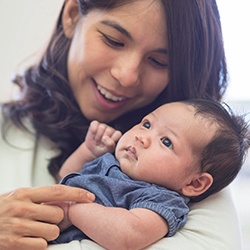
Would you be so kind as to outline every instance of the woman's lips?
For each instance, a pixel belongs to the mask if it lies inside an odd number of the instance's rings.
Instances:
[[[111,110],[118,109],[125,105],[129,100],[129,98],[125,98],[124,96],[119,96],[112,93],[106,89],[95,83],[94,88],[94,90],[96,98],[97,103],[99,103],[100,107],[104,110]]]
[[[114,95],[106,89],[102,87],[99,85],[97,85],[97,88],[100,93],[101,94],[108,100],[115,102],[119,102],[125,100],[126,98],[119,96]]]

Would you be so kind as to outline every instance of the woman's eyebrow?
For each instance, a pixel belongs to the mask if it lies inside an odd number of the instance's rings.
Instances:
[[[124,35],[131,40],[133,40],[132,35],[125,29],[117,23],[113,21],[109,20],[102,20],[101,23],[105,25],[109,26],[115,29],[120,32],[120,33]]]
[[[100,23],[113,28],[117,30],[119,32],[124,35],[129,39],[132,41],[134,40],[130,32],[129,32],[116,22],[109,20],[104,20],[100,21]],[[168,55],[168,49],[164,48],[158,48],[160,49],[156,49],[155,52]]]
[[[155,52],[168,55],[168,49],[162,48],[158,48],[160,49],[156,49]]]

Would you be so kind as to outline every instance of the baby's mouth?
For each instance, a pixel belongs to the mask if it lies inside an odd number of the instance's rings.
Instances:
[[[132,154],[132,157],[136,159],[137,160],[138,160],[137,153],[135,147],[131,146],[129,146],[126,150],[131,156]]]
[[[120,102],[126,99],[127,98],[116,96],[114,95],[104,88],[99,85],[97,85],[97,88],[100,94],[106,99],[113,102]]]

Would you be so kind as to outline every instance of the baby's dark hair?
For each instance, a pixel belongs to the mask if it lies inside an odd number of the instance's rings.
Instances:
[[[218,128],[217,131],[211,140],[200,152],[200,168],[201,172],[206,172],[212,175],[213,179],[213,183],[207,191],[196,197],[191,198],[192,201],[199,201],[219,191],[231,183],[235,178],[239,172],[245,160],[250,143],[250,136],[249,123],[245,119],[245,115],[235,115],[227,104],[222,104],[216,101],[201,99],[193,99],[181,102],[195,107],[195,116],[200,116],[210,120],[214,124],[218,124]]]

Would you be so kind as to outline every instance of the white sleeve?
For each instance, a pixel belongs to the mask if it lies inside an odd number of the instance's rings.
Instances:
[[[238,216],[232,200],[230,189],[229,187],[224,190],[214,195],[213,195],[201,202],[197,203],[191,205],[191,210],[188,216],[187,224],[172,237],[165,238],[145,249],[148,250],[175,250],[179,249],[192,250],[209,250],[213,249],[218,250],[230,250],[241,249],[241,238],[239,226]],[[84,240],[80,242],[74,241],[66,244],[52,245],[48,247],[48,250],[99,250],[105,249],[95,243],[88,240]]]

